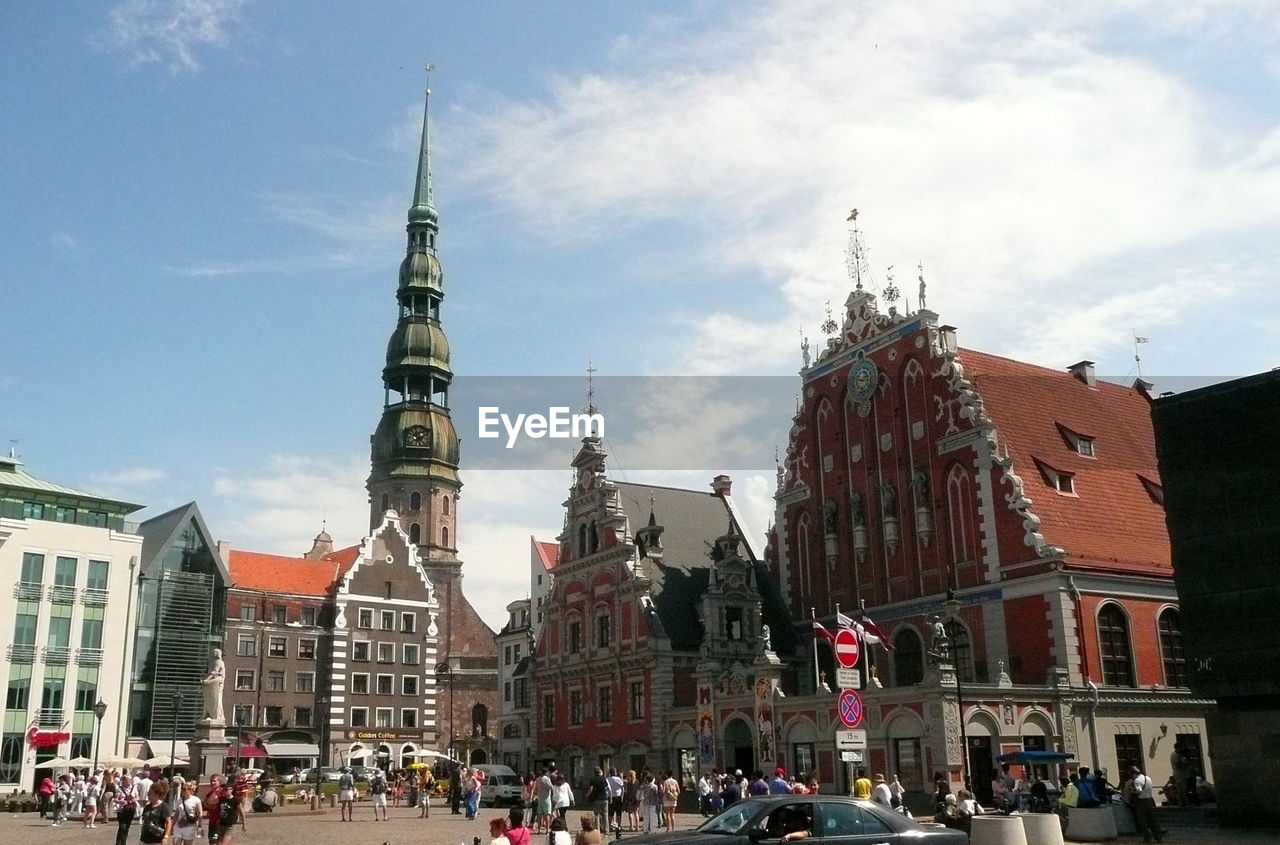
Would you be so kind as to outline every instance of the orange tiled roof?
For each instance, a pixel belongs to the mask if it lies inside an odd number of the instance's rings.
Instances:
[[[358,546],[332,553],[322,560],[277,555],[234,549],[230,551],[228,566],[233,586],[244,589],[317,596],[326,595],[334,581],[353,564],[355,553],[346,561],[338,558],[348,552],[358,553]]]
[[[540,558],[545,570],[551,571],[558,562],[560,548],[558,543],[552,542],[539,541],[531,537],[534,546]]]
[[[957,357],[982,400],[986,414],[995,424],[1000,449],[1008,448],[1014,471],[1023,479],[1031,510],[1041,521],[1040,531],[1048,543],[1065,549],[1068,565],[1101,568],[1171,570],[1171,555],[1163,507],[1153,499],[1142,479],[1160,484],[1149,401],[1139,390],[1099,380],[1093,390],[1072,374],[962,348]],[[1049,483],[1038,464],[1074,476],[1075,496],[1060,494]],[[1093,438],[1096,457],[1080,456],[1063,431]]]

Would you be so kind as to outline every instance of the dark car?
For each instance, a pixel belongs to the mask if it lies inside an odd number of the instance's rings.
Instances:
[[[963,832],[929,824],[923,825],[875,802],[831,795],[780,795],[745,799],[732,805],[694,830],[690,831],[645,835],[628,839],[629,845],[676,843],[683,845],[750,845],[780,841],[785,834],[803,831],[807,837],[818,839],[824,845],[966,845],[969,837]]]

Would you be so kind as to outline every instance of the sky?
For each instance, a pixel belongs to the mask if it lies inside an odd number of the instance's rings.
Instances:
[[[368,440],[382,411],[381,365],[396,316],[394,295],[416,162],[424,87],[431,84],[433,165],[446,293],[442,313],[459,388],[478,378],[537,404],[544,377],[584,397],[590,361],[599,408],[617,415],[605,438],[615,479],[702,488],[727,471],[758,549],[772,508],[774,448],[784,448],[805,335],[818,347],[826,305],[847,297],[848,211],[856,206],[875,285],[894,277],[914,300],[921,265],[930,309],[959,330],[960,344],[1057,368],[1087,357],[1105,377],[1132,380],[1138,369],[1164,390],[1276,367],[1280,310],[1280,5],[1261,2],[958,2],[918,5],[815,0],[612,3],[396,2],[321,5],[290,0],[145,0],[87,3],[0,3],[0,339],[0,432],[36,477],[146,505],[141,519],[196,500],[215,538],[242,549],[301,555],[324,523],[340,546],[357,542],[367,529]],[[458,535],[468,594],[490,625],[502,625],[505,604],[526,594],[530,534],[551,540],[561,528],[573,441],[557,441],[549,459],[515,463],[492,451],[468,467],[477,422],[460,418],[464,484]],[[783,385],[778,392],[712,394],[696,376]]]

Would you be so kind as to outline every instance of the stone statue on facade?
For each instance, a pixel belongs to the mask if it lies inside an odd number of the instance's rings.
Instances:
[[[825,503],[823,508],[824,526],[824,533],[828,536],[835,536],[837,528],[837,506],[834,500],[828,499]]]
[[[201,682],[203,693],[203,703],[204,719],[213,724],[225,725],[225,720],[222,699],[225,677],[225,667],[221,650],[215,648],[212,653],[212,658],[208,674]]]
[[[886,481],[881,486],[882,516],[886,518],[897,516],[896,490],[891,483]]]
[[[941,662],[945,663],[950,661],[950,644],[948,635],[944,624],[939,616],[935,615],[931,618],[932,632],[931,653]]]
[[[865,526],[865,516],[862,497],[860,493],[856,490],[851,490],[850,495],[850,504],[852,523],[853,527],[857,528]]]

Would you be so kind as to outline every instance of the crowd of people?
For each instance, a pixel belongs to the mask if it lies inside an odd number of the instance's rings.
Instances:
[[[60,826],[77,816],[85,829],[96,829],[99,823],[116,825],[115,845],[127,845],[133,825],[139,825],[139,842],[151,844],[168,841],[176,845],[194,845],[196,838],[207,837],[209,843],[229,845],[235,827],[245,830],[244,803],[251,789],[246,778],[215,775],[207,785],[173,774],[167,778],[157,769],[142,768],[132,772],[107,768],[93,773],[44,778],[36,790],[40,805],[40,817],[50,819],[52,826]]]

